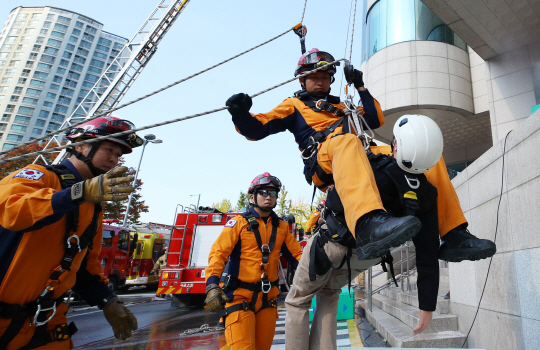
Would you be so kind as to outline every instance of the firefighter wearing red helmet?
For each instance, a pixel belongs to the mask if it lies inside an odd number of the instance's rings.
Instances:
[[[248,211],[229,220],[222,232],[211,248],[208,267],[205,271],[206,277],[206,303],[208,311],[219,312],[224,319],[226,340],[231,349],[271,349],[277,317],[278,275],[278,265],[280,253],[294,266],[298,265],[301,255],[300,245],[290,233],[286,222],[280,219],[274,211],[281,186],[280,180],[266,172],[254,178],[249,187],[250,207]],[[219,282],[227,261],[229,261],[229,270],[222,290],[219,286]]]
[[[91,305],[96,305],[103,311],[117,338],[127,339],[137,327],[137,320],[108,286],[108,280],[104,275],[98,257],[102,243],[102,221],[101,202],[125,200],[134,188],[128,184],[134,178],[126,175],[127,167],[116,168],[119,158],[139,145],[138,137],[133,133],[123,137],[114,137],[98,142],[74,146],[68,149],[68,158],[58,165],[46,165],[32,164],[5,177],[0,182],[0,233],[3,239],[0,254],[0,348],[7,350],[25,348],[69,349],[74,346],[70,336],[77,330],[73,323],[67,325],[66,313],[67,307],[63,300],[64,293],[71,288]],[[113,117],[101,117],[83,124],[68,131],[67,138],[73,142],[134,129],[133,123]]]

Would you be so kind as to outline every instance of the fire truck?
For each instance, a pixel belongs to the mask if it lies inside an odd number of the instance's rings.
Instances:
[[[184,208],[178,205],[170,240],[170,246],[167,255],[166,265],[162,268],[157,291],[158,296],[172,294],[172,306],[176,307],[199,306],[204,305],[205,293],[205,270],[208,266],[208,257],[213,244],[222,231],[226,223],[232,218],[240,214],[236,212],[223,213],[214,208],[202,207],[194,208],[193,206]],[[287,261],[281,258],[280,279],[285,285],[284,289],[288,288],[286,281]],[[182,212],[178,212],[178,207],[182,208]]]
[[[109,286],[113,291],[124,285],[126,281],[126,274],[128,271],[130,244],[130,235],[128,229],[123,227],[110,225],[111,224],[119,221],[116,219],[103,219],[103,236],[101,252],[98,258],[102,265],[104,274],[109,280]]]

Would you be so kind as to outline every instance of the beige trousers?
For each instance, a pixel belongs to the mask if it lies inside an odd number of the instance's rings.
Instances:
[[[348,284],[348,275],[347,264],[343,265],[341,269],[332,268],[323,276],[317,276],[316,281],[309,281],[310,250],[315,235],[309,239],[304,250],[293,280],[293,284],[285,300],[286,312],[285,335],[286,349],[301,350],[321,350],[337,349],[337,316],[339,297],[342,288]],[[329,242],[323,247],[334,267],[338,267],[347,252],[347,247]],[[354,248],[351,262],[352,278],[368,268],[380,262],[381,259],[358,261]],[[317,297],[317,304],[310,332],[309,323],[309,311],[313,296]]]

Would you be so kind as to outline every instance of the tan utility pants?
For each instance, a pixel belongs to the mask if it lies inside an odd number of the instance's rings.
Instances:
[[[286,311],[285,335],[286,349],[301,350],[328,350],[337,348],[337,316],[339,297],[342,288],[348,284],[348,271],[345,263],[341,269],[332,268],[323,276],[317,276],[316,281],[309,281],[310,250],[315,235],[309,239],[304,250],[293,280],[293,284],[285,301]],[[338,268],[347,252],[347,247],[329,242],[323,247],[333,266]],[[352,273],[352,278],[368,268],[380,262],[380,259],[358,261],[354,248],[350,261]],[[310,332],[309,325],[309,311],[312,300],[316,295],[317,304]]]

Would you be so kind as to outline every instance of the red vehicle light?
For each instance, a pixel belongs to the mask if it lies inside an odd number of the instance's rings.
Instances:
[[[237,215],[227,215],[226,220],[227,222],[231,219]]]
[[[208,215],[199,215],[198,218],[197,222],[200,223],[207,223],[208,221]]]

